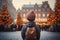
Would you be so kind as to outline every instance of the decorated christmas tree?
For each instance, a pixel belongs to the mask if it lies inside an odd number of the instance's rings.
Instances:
[[[60,0],[56,0],[55,8],[55,12],[56,20],[56,25],[59,26],[60,26]]]
[[[22,26],[23,24],[22,18],[20,12],[18,12],[17,17],[17,22],[16,20],[17,25],[18,25]]]
[[[52,25],[55,24],[56,19],[55,12],[51,12],[48,17],[48,23]]]
[[[2,18],[2,14],[0,10],[0,24],[3,24]]]
[[[11,24],[12,22],[12,20],[10,16],[8,11],[7,6],[6,4],[3,4],[2,9],[2,19],[5,25],[6,24]]]

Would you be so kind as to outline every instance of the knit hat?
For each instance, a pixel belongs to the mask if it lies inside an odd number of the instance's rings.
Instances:
[[[35,19],[35,15],[34,11],[29,11],[31,12],[27,13],[27,20],[30,21],[34,21]]]

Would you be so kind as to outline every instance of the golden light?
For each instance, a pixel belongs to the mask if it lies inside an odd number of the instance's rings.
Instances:
[[[23,14],[24,18],[25,18],[25,16],[27,15]]]
[[[45,14],[41,15],[44,17],[45,17]]]
[[[47,18],[49,15],[50,14],[47,14]]]
[[[42,16],[40,15],[42,14],[38,13],[38,17]]]
[[[16,23],[17,19],[16,20],[15,18],[14,23]]]
[[[36,17],[37,19],[37,15],[36,13]]]
[[[47,18],[42,18],[41,17],[40,22],[47,22],[48,21]]]

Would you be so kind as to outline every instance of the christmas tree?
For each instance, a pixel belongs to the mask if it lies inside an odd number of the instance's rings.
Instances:
[[[2,18],[2,14],[0,10],[0,24],[3,24]]]
[[[12,22],[12,20],[10,16],[8,11],[7,6],[6,4],[3,4],[2,9],[2,19],[5,25],[6,24],[11,24]]]
[[[55,24],[56,19],[55,12],[51,12],[48,17],[48,23],[52,25],[53,24]]]
[[[17,22],[16,20],[17,25],[18,25],[22,26],[23,24],[22,18],[20,12],[18,12],[17,17]]]
[[[60,26],[60,0],[56,0],[55,9],[55,10],[56,22],[55,24],[58,26]]]

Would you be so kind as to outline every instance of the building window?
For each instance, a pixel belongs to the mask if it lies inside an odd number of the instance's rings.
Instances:
[[[39,19],[41,16],[41,14],[38,14]]]
[[[37,15],[36,13],[36,17],[37,19]]]
[[[25,16],[25,12],[23,15],[23,18],[25,18],[26,14]]]
[[[39,8],[38,11],[41,11]]]
[[[48,21],[47,18],[41,18],[40,21],[43,22],[47,22]]]
[[[25,10],[28,11],[28,9]]]
[[[49,15],[50,14],[47,14],[47,18]]]
[[[41,15],[44,17],[45,17],[45,14]]]
[[[37,9],[34,10],[37,11]]]

